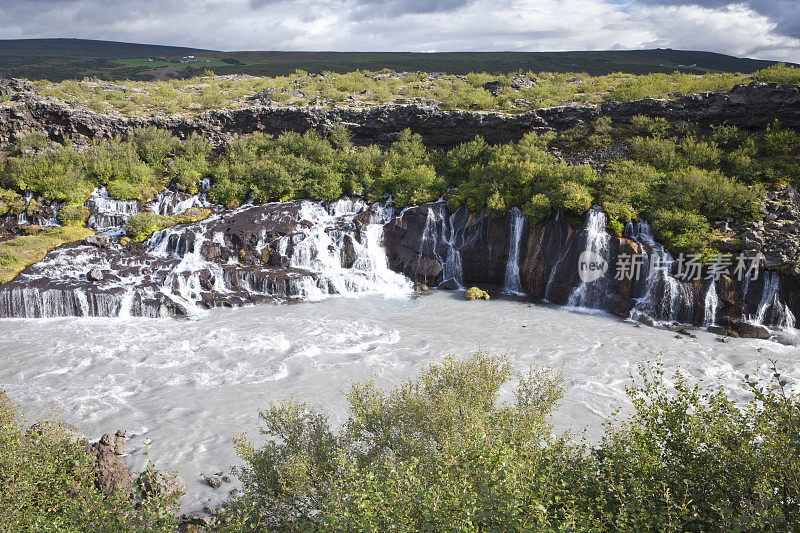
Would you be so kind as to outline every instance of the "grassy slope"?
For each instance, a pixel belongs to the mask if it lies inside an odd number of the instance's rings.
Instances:
[[[29,265],[42,261],[48,252],[64,244],[81,240],[94,233],[85,227],[68,227],[49,228],[37,235],[28,235],[18,236],[0,243],[0,284],[10,281]]]
[[[446,53],[352,52],[265,52],[252,51],[220,52],[188,48],[74,39],[33,39],[29,40],[0,40],[0,75],[52,80],[79,79],[85,76],[96,76],[106,79],[150,79],[159,75],[151,62],[130,60],[155,56],[180,57],[184,55],[201,55],[210,59],[212,63],[161,65],[184,76],[211,67],[219,74],[242,73],[273,76],[289,74],[299,68],[312,72],[322,71],[349,72],[357,69],[376,70],[388,68],[398,71],[436,71],[457,74],[476,72],[504,73],[520,70],[567,72],[585,72],[596,75],[621,71],[637,74],[656,72],[671,72],[681,65],[697,65],[681,69],[699,73],[708,71],[749,73],[768,66],[774,62],[747,59],[707,52],[681,51],[666,49],[632,51],[516,52],[450,52]]]

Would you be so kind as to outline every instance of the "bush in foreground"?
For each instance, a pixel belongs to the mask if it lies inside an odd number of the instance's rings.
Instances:
[[[259,448],[240,438],[237,447],[246,464],[238,470],[246,491],[220,514],[217,527],[222,530],[379,531],[711,531],[790,530],[800,519],[798,399],[787,392],[778,372],[767,385],[751,384],[753,399],[742,409],[719,389],[704,389],[678,375],[670,382],[658,365],[641,365],[639,379],[626,390],[634,407],[631,415],[610,425],[602,442],[592,447],[566,436],[554,436],[549,419],[563,392],[560,378],[551,371],[533,370],[518,377],[516,390],[510,399],[500,402],[500,390],[508,390],[513,376],[507,360],[478,354],[462,362],[452,358],[423,370],[419,377],[387,393],[369,382],[353,384],[349,392],[350,416],[340,430],[334,431],[326,417],[298,403],[272,404],[261,415],[269,441]]]
[[[151,532],[170,531],[174,530],[173,507],[156,499],[133,501],[124,490],[107,495],[96,486],[94,464],[95,459],[65,426],[57,423],[39,423],[39,431],[26,431],[19,413],[4,394],[0,391],[0,532],[83,532],[87,531],[110,532]]]

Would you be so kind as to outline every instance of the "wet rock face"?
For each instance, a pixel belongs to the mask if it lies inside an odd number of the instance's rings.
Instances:
[[[29,88],[22,87],[23,82],[13,80],[0,87],[0,91],[13,91],[18,104],[0,109],[0,145],[9,144],[29,131],[45,131],[53,141],[86,143],[93,139],[105,139],[140,127],[153,126],[164,129],[184,138],[193,133],[203,133],[218,141],[228,137],[260,131],[275,134],[287,131],[329,130],[338,124],[346,124],[358,143],[389,143],[400,132],[407,128],[421,135],[428,145],[436,147],[451,147],[480,135],[491,143],[504,143],[519,140],[525,133],[542,128],[564,129],[605,116],[617,121],[627,122],[635,115],[661,116],[671,121],[695,121],[703,125],[726,123],[747,128],[764,128],[778,116],[785,126],[800,127],[800,87],[758,83],[737,87],[726,93],[705,93],[685,96],[672,101],[651,99],[623,103],[608,102],[598,106],[565,106],[536,110],[518,115],[506,115],[499,113],[447,111],[436,105],[385,105],[362,108],[337,107],[332,109],[319,107],[287,108],[260,106],[236,110],[214,110],[192,118],[172,117],[131,118],[111,117],[39,97]],[[515,83],[521,86],[529,82],[520,77]]]
[[[112,493],[119,490],[125,490],[129,497],[133,496],[132,489],[133,479],[130,472],[123,462],[121,457],[124,452],[125,444],[125,435],[124,431],[118,431],[114,436],[106,434],[91,447],[96,455],[96,482],[99,489],[106,493]]]
[[[647,258],[662,257],[666,253],[661,245],[653,241],[650,226],[644,225],[644,233],[622,237],[606,236],[602,253],[609,266],[608,270],[582,298],[577,290],[581,285],[578,268],[580,258],[592,236],[588,231],[590,213],[581,227],[572,227],[558,215],[532,227],[526,221],[521,228],[518,263],[522,291],[534,299],[545,300],[560,305],[577,305],[601,309],[623,318],[632,318],[649,323],[674,321],[707,326],[707,307],[710,301],[715,307],[709,313],[717,324],[741,332],[741,336],[764,338],[765,325],[779,329],[790,323],[792,313],[796,316],[800,302],[800,281],[767,271],[747,285],[724,275],[714,283],[714,298],[710,297],[711,284],[709,280],[681,281],[673,278],[675,263],[668,278],[649,278],[646,263],[638,277],[616,276],[623,257],[640,256]],[[504,286],[511,247],[511,215],[491,217],[484,213],[451,212],[440,203],[411,208],[385,226],[384,239],[391,268],[403,273],[416,282],[448,289],[484,284]],[[459,269],[450,268],[461,273],[460,283],[446,275],[447,265],[455,257],[460,262]]]
[[[29,267],[12,281],[0,286],[0,317],[129,316],[157,317],[184,316],[196,308],[231,307],[257,303],[320,299],[327,295],[363,292],[411,292],[411,283],[388,269],[383,254],[380,230],[390,211],[377,204],[369,205],[358,199],[343,199],[326,204],[303,201],[250,205],[231,211],[217,209],[208,219],[199,222],[171,227],[156,233],[142,244],[121,245],[121,227],[111,226],[105,235],[98,235],[53,251],[41,262]],[[117,205],[104,209],[108,213],[120,213],[122,209]]]

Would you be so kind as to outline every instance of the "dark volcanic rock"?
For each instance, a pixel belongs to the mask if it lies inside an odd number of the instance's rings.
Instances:
[[[671,121],[695,121],[703,125],[726,123],[747,128],[764,128],[778,117],[785,126],[800,127],[800,87],[789,85],[753,83],[736,87],[726,93],[705,93],[685,96],[674,100],[647,99],[623,103],[610,101],[596,106],[564,106],[536,110],[517,115],[488,112],[447,111],[436,105],[383,105],[364,108],[337,107],[330,109],[319,107],[287,108],[266,106],[208,111],[195,117],[112,117],[37,97],[29,93],[15,105],[0,108],[0,145],[12,143],[29,131],[44,131],[53,141],[86,143],[95,138],[103,139],[141,127],[152,126],[168,130],[183,138],[193,133],[203,133],[216,140],[257,131],[275,134],[287,131],[301,132],[312,129],[324,132],[339,124],[345,124],[359,143],[389,143],[404,129],[420,134],[429,146],[450,147],[480,135],[492,144],[516,141],[528,132],[544,128],[564,129],[605,116],[625,123],[637,115],[661,116]]]

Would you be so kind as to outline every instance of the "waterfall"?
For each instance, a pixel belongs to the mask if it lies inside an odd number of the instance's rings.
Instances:
[[[91,214],[87,223],[89,227],[105,234],[122,234],[122,228],[133,215],[139,213],[139,203],[135,200],[130,200],[122,201],[111,198],[105,188],[101,187],[94,190],[86,204]]]
[[[520,251],[523,229],[525,218],[521,210],[515,207],[510,210],[509,231],[509,249],[502,292],[506,294],[523,295],[520,274]]]
[[[166,216],[171,216],[179,214],[193,207],[202,207],[206,205],[203,194],[199,193],[195,195],[170,190],[166,189],[157,195],[156,199],[150,204],[150,208],[155,214]]]
[[[0,317],[115,316],[137,316],[158,317],[190,312],[194,309],[293,299],[318,300],[333,295],[382,294],[390,297],[410,295],[412,291],[411,281],[390,269],[383,242],[383,227],[393,216],[393,209],[359,200],[344,199],[328,204],[304,201],[242,206],[238,209],[213,215],[204,221],[172,227],[153,233],[140,253],[124,247],[113,239],[109,245],[73,244],[54,250],[43,261],[28,268],[14,280],[0,287]],[[98,189],[94,195],[92,207],[96,213],[130,214],[134,204],[119,203]],[[103,279],[90,281],[86,274],[95,266],[103,272]],[[107,233],[113,236],[123,229],[119,226],[110,226]],[[122,224],[123,216],[108,220]]]
[[[675,263],[674,259],[664,246],[656,242],[653,235],[651,226],[645,220],[640,220],[635,224],[629,223],[626,228],[626,235],[651,249],[650,255],[645,250],[645,246],[641,247],[643,256],[642,273],[646,276],[644,286],[644,294],[636,299],[630,318],[634,320],[641,320],[646,317],[656,321],[683,322],[691,321],[693,302],[693,294],[690,285],[684,283],[673,277],[671,271]]]
[[[756,314],[750,317],[750,322],[761,326],[779,329],[789,329],[795,327],[795,318],[789,307],[785,304],[781,298],[780,289],[780,276],[774,272],[764,272],[764,282],[761,299]]]
[[[452,282],[452,288],[464,288],[462,259],[458,239],[458,233],[455,225],[456,217],[463,207],[448,216],[445,202],[439,201],[428,206],[426,222],[421,239],[420,252],[424,254],[428,252],[442,265],[442,278],[441,283]],[[440,248],[444,248],[444,256],[440,252]]]
[[[703,326],[710,326],[715,325],[719,302],[714,281],[710,283],[704,299],[704,317]]]
[[[378,206],[373,206],[372,220],[358,229],[351,224],[355,216],[368,210],[369,206],[362,201],[342,199],[325,207],[318,203],[304,201],[300,211],[300,219],[311,223],[292,237],[289,258],[290,266],[314,274],[298,286],[302,294],[317,299],[329,294],[353,296],[357,294],[376,293],[390,297],[410,294],[412,284],[406,277],[389,269],[383,242],[383,226],[391,216],[392,211]],[[308,285],[312,278],[320,292],[314,290]]]
[[[443,263],[442,282],[453,280],[459,289],[464,287],[463,276],[463,270],[461,253],[456,242],[456,235],[455,218],[462,207],[452,213],[449,218],[446,215],[446,205],[443,201],[437,204],[440,219],[442,223],[441,230],[441,242],[447,246],[446,255]]]
[[[604,262],[607,268],[609,264],[609,242],[610,238],[606,230],[607,217],[600,207],[594,207],[589,212],[585,226],[581,233],[585,243],[584,251],[581,255],[581,263],[586,259],[600,263]],[[594,279],[582,279],[580,283],[569,296],[568,305],[572,307],[580,307],[596,309],[605,309],[605,303],[608,292],[608,281],[604,274]],[[576,265],[580,269],[582,265]]]

